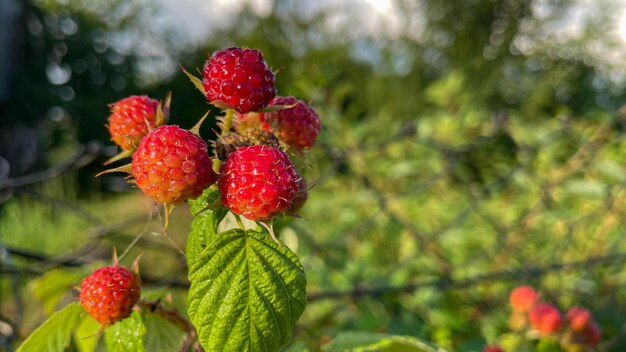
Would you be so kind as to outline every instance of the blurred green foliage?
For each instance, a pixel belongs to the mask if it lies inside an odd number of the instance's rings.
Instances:
[[[317,109],[324,126],[319,141],[304,160],[296,158],[312,188],[301,219],[284,219],[279,227],[280,236],[299,255],[308,276],[309,303],[286,350],[330,350],[359,336],[368,343],[405,343],[387,336],[398,335],[429,341],[449,350],[479,351],[486,342],[506,342],[509,289],[525,282],[562,307],[579,305],[591,308],[613,350],[626,350],[622,327],[626,322],[624,220],[626,212],[624,115],[615,112],[624,102],[624,83],[607,72],[625,72],[600,60],[601,54],[590,52],[588,44],[600,40],[608,47],[619,44],[611,37],[598,35],[614,30],[615,3],[602,2],[596,15],[583,25],[581,37],[565,42],[551,42],[543,30],[577,5],[566,1],[551,2],[506,0],[417,2],[396,0],[407,23],[420,22],[423,33],[408,32],[393,38],[351,38],[326,30],[328,12],[300,17],[291,1],[275,1],[273,13],[263,17],[246,7],[232,27],[214,31],[202,47],[167,54],[190,70],[201,67],[209,52],[233,45],[259,48],[276,71],[279,94],[300,97]],[[0,276],[0,320],[14,323],[16,341],[24,338],[53,309],[72,300],[70,291],[41,294],[49,280],[63,283],[109,258],[112,245],[123,251],[137,235],[144,234],[125,260],[145,250],[142,261],[151,294],[184,311],[185,261],[178,248],[184,248],[191,218],[186,207],[177,208],[167,237],[160,234],[159,218],[136,192],[119,194],[121,178],[112,175],[93,182],[97,163],[55,180],[23,189],[0,206],[0,248],[24,249],[49,256],[77,256],[79,269],[15,254],[0,256],[0,268],[37,269]],[[34,1],[25,7],[25,44],[14,80],[13,100],[6,104],[0,126],[26,122],[40,131],[41,169],[60,162],[74,145],[96,139],[106,143],[107,104],[130,94],[147,94],[159,98],[173,91],[171,122],[189,128],[210,107],[181,72],[149,84],[138,68],[145,58],[135,52],[118,53],[110,38],[136,28],[140,10],[122,1],[103,2],[103,8],[80,7],[81,1]],[[45,70],[56,67],[71,69],[71,78],[61,85],[50,81]],[[75,205],[95,216],[97,221],[58,203]],[[80,252],[85,244],[96,243],[98,251]],[[176,36],[163,38],[165,48],[172,48]],[[124,13],[116,23],[102,14]],[[549,6],[547,15],[536,16],[540,5]],[[211,138],[211,123],[207,123],[202,136]],[[157,319],[148,324],[167,330]],[[529,41],[533,42],[533,50],[522,50]]]

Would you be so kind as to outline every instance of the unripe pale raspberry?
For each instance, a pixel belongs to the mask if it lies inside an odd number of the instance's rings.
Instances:
[[[196,198],[202,193],[204,189],[216,181],[217,176],[213,170],[212,165],[207,149],[207,144],[197,135],[188,130],[182,129],[177,126],[169,125],[164,125],[153,131],[143,138],[137,150],[132,156],[132,173],[138,186],[144,193],[159,203],[176,204],[190,198]]]
[[[276,148],[262,145],[240,147],[228,155],[226,162],[221,167],[220,171],[221,175],[218,184],[221,195],[222,202],[234,213],[255,221],[260,220],[266,220],[289,210],[298,189],[298,181],[300,177],[294,167],[286,153]]]
[[[132,308],[140,296],[140,281],[139,277],[124,267],[116,265],[101,268],[97,270],[83,280],[80,290],[80,302],[87,312],[97,321],[101,324],[107,326],[127,317],[131,314]]]
[[[112,139],[122,150],[134,150],[138,145],[141,139],[148,133],[149,128],[156,128],[156,113],[159,105],[158,101],[147,96],[130,96],[119,101],[111,105],[111,115],[109,116],[108,127]]]
[[[257,49],[246,49],[231,47],[217,52],[205,63],[203,70],[203,78],[202,83],[209,101],[222,101],[233,107],[237,112],[244,113],[258,110],[266,106],[276,94],[275,81],[274,75],[267,65],[261,52]]]
[[[261,114],[261,118],[264,128],[272,132],[282,141],[286,144],[300,151],[307,149],[313,146],[321,129],[320,119],[316,111],[300,100],[293,97],[276,97],[270,102],[269,106],[277,106],[281,105],[288,106],[294,105],[293,107],[282,109],[275,111]]]
[[[509,297],[509,301],[513,309],[514,310],[520,312],[526,312],[530,310],[537,302],[539,298],[539,294],[531,287],[526,285],[522,285],[512,290]]]
[[[552,303],[539,302],[529,312],[529,320],[531,327],[541,334],[544,335],[549,335],[559,330],[562,324],[562,317],[560,312]]]
[[[576,332],[582,332],[587,328],[591,321],[591,315],[590,311],[584,308],[580,307],[573,307],[568,310],[567,315],[570,325],[571,329]]]

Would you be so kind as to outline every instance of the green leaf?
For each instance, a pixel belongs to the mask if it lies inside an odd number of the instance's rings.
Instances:
[[[293,327],[306,306],[306,277],[298,258],[287,246],[278,244],[266,234],[251,230],[232,229],[219,235],[200,255],[190,268],[189,315],[198,332],[200,342],[207,352],[212,351],[275,351],[289,340]]]
[[[30,335],[18,349],[17,352],[45,351],[48,352],[64,351],[69,344],[73,332],[83,312],[82,306],[77,301],[68,305],[59,311],[55,313]]]
[[[207,206],[213,204],[219,200],[220,196],[219,191],[215,188],[211,187],[206,189],[202,195],[196,199],[189,201],[192,214],[196,214],[193,220],[190,234],[187,241],[186,252],[187,261],[189,268],[195,262],[200,252],[210,244],[214,239],[217,232],[217,227],[227,213],[227,209],[223,208],[207,209]]]
[[[52,270],[31,281],[29,285],[35,297],[37,297],[43,303],[45,311],[49,314],[51,314],[55,311],[58,304],[65,294],[69,293],[72,286],[80,285],[83,275],[77,272],[70,272],[62,270]]]
[[[74,342],[79,352],[95,352],[97,347],[100,336],[99,330],[101,325],[89,315],[85,314],[78,325],[74,333]]]
[[[134,311],[130,316],[112,325],[106,330],[105,337],[106,346],[109,352],[141,352],[145,351],[143,339],[146,334],[146,329],[139,313]]]
[[[432,344],[413,337],[408,336],[390,335],[378,333],[360,332],[345,332],[337,335],[332,342],[323,347],[321,351],[328,352],[351,351],[359,352],[374,351],[403,352],[445,352],[443,348],[434,347]]]
[[[180,328],[161,318],[153,314],[145,313],[142,316],[147,332],[145,339],[145,347],[146,351],[155,352],[164,351],[162,352],[179,351],[183,341],[185,334]]]

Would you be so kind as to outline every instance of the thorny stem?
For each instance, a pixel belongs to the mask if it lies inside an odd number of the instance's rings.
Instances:
[[[192,323],[184,317],[175,309],[167,309],[160,303],[160,299],[153,301],[148,301],[141,299],[136,303],[139,307],[148,311],[164,319],[183,330],[187,334],[180,351],[186,351],[197,339],[197,333]]]

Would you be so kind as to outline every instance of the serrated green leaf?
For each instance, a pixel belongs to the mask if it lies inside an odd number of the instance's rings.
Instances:
[[[323,347],[321,351],[328,352],[341,352],[345,351],[364,352],[372,351],[403,352],[445,352],[443,348],[434,347],[431,343],[423,341],[414,337],[365,332],[345,332],[337,335],[332,342]]]
[[[293,327],[306,306],[306,276],[296,255],[285,245],[279,245],[266,234],[251,230],[232,229],[219,235],[200,255],[190,267],[189,315],[198,332],[200,342],[207,352],[214,351],[275,351],[289,340]]]
[[[100,336],[99,332],[100,324],[89,315],[85,314],[78,325],[74,333],[74,343],[76,347],[79,352],[95,352],[97,347]]]
[[[52,270],[39,277],[32,280],[29,284],[34,296],[42,302],[45,310],[48,314],[52,314],[55,310],[58,304],[65,294],[70,292],[71,287],[79,285],[83,277],[81,274],[74,272],[74,273],[62,270]]]
[[[141,352],[145,351],[143,338],[146,334],[146,329],[142,321],[141,316],[138,312],[133,312],[130,316],[110,326],[106,331],[105,336],[105,340],[108,352]]]
[[[81,305],[77,302],[74,302],[55,313],[30,335],[18,349],[17,352],[45,351],[48,352],[63,352],[69,344],[73,332],[80,319],[82,313],[84,312]]]
[[[196,199],[189,201],[192,214],[196,214],[193,219],[190,234],[187,239],[186,254],[188,265],[191,268],[191,263],[195,262],[197,257],[201,251],[209,245],[214,239],[217,232],[217,227],[227,213],[226,208],[206,209],[207,206],[214,203],[219,199],[220,195],[218,190],[212,187],[206,189],[202,195]]]
[[[160,352],[179,351],[183,341],[185,334],[180,328],[153,314],[145,313],[142,316],[147,332],[145,339],[145,347],[146,351],[155,352]]]

